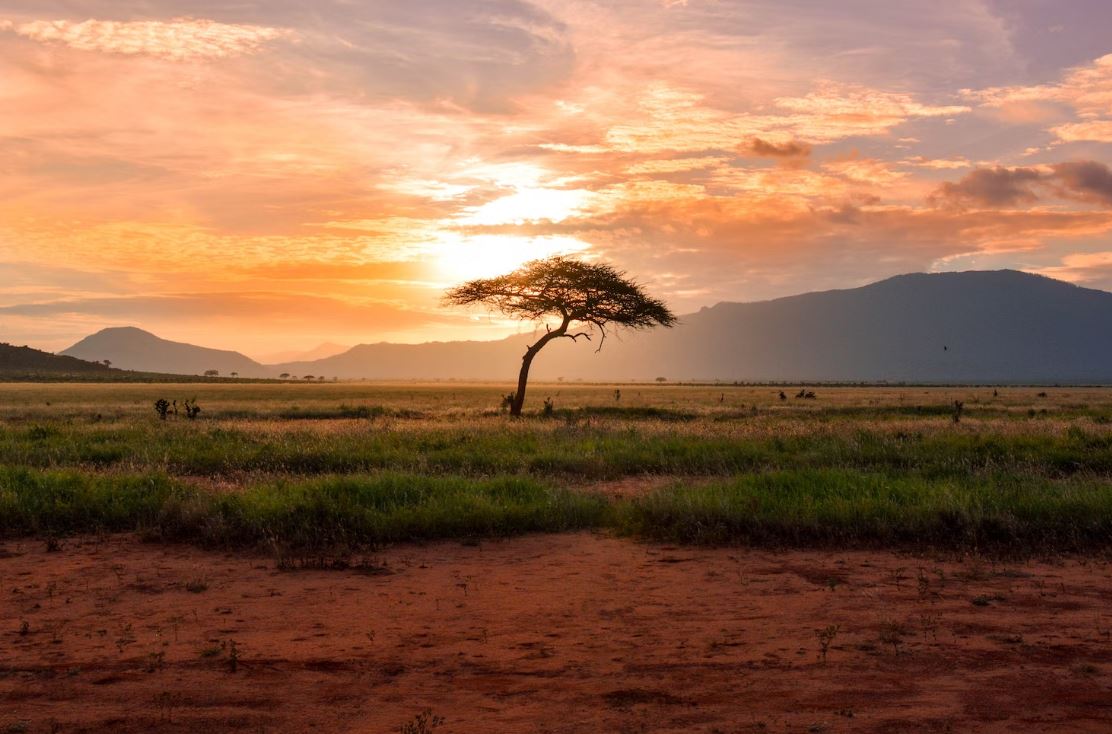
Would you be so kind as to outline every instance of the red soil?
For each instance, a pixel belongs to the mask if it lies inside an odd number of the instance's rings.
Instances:
[[[1112,578],[1108,564],[1082,559],[998,566],[869,552],[772,552],[661,547],[589,534],[532,537],[472,546],[449,543],[394,548],[374,558],[391,572],[278,570],[271,559],[147,544],[128,537],[66,542],[61,551],[48,553],[41,541],[6,544],[0,554],[0,732],[226,732],[392,732],[426,708],[445,719],[436,734],[507,732],[1112,732]],[[817,629],[839,626],[823,664]],[[239,660],[234,673],[229,659],[232,640]]]

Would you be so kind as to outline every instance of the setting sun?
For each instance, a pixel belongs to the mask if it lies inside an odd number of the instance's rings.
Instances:
[[[484,277],[490,277],[511,271],[531,260],[558,255],[580,253],[588,249],[586,244],[573,238],[552,236],[532,237],[485,235],[466,237],[454,237],[447,234],[442,241],[436,244],[434,258],[438,278],[450,283]]]

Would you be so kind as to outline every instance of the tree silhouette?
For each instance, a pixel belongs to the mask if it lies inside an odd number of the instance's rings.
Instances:
[[[285,380],[283,379],[287,379],[290,377],[290,373],[288,373],[284,372],[279,375],[279,378]]]
[[[219,371],[214,369],[204,371],[204,376],[209,377],[215,377],[219,375]]]
[[[239,374],[239,373],[234,371],[230,373],[230,376],[234,378],[238,378]]]
[[[589,341],[596,332],[600,338],[597,351],[601,348],[608,329],[621,327],[636,329],[675,325],[677,319],[664,303],[647,295],[639,285],[611,266],[603,264],[592,264],[560,256],[530,262],[511,273],[493,278],[473,280],[448,290],[443,299],[445,305],[466,306],[482,304],[511,317],[537,322],[555,317],[561,320],[556,329],[545,323],[546,333],[528,347],[523,357],[517,387],[510,409],[510,415],[520,416],[524,402],[530,366],[537,353],[553,339],[566,338],[576,341],[581,337]]]

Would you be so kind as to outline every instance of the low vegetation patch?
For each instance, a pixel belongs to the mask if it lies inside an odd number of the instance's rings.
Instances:
[[[521,533],[597,528],[674,542],[717,544],[925,546],[971,549],[1077,550],[1112,546],[1112,422],[1112,391],[1103,388],[847,387],[550,384],[538,387],[522,418],[511,418],[498,409],[504,385],[252,384],[231,385],[0,385],[0,535],[59,539],[76,533],[138,531],[149,537],[222,545],[270,547],[292,559],[337,558],[328,549],[437,538],[477,539]],[[623,479],[620,499],[590,492],[592,484]],[[184,407],[205,406],[189,420]],[[657,490],[638,495],[640,480]]]
[[[750,475],[695,486],[679,483],[622,504],[618,509],[618,527],[629,533],[671,542],[719,545],[743,543],[781,545],[861,546],[879,545],[944,547],[974,550],[1079,550],[1112,545],[1112,493],[1105,482],[1081,480],[1058,482],[1006,478],[941,479],[839,470],[799,470]]]
[[[199,489],[157,474],[134,476],[0,468],[0,532],[7,536],[136,531],[152,538],[234,546],[270,545],[286,548],[308,548],[374,546],[390,542],[446,538],[507,536],[530,532],[555,532],[601,526],[607,507],[598,497],[556,489],[530,478],[510,477],[481,480],[392,474],[269,481],[252,485],[233,493]]]
[[[597,493],[568,491],[523,475],[480,479],[394,474],[268,480],[231,492],[202,489],[157,474],[136,476],[5,468],[0,471],[0,531],[6,536],[61,536],[78,533],[136,531],[149,538],[234,547],[269,547],[282,554],[318,549],[373,547],[399,541],[501,537],[527,533],[606,528],[643,538],[682,543],[718,545],[933,547],[991,551],[1084,550],[1112,546],[1112,494],[1102,482],[1083,480],[1056,482],[1003,479],[943,480],[841,470],[784,471],[696,483],[679,482],[639,497],[607,500]]]

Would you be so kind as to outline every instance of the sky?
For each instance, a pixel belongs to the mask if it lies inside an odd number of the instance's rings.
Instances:
[[[497,338],[523,328],[489,313],[449,311],[438,302],[446,286],[507,271],[533,258],[561,254],[614,263],[681,314],[723,301],[751,301],[832,288],[850,288],[905,272],[1014,268],[1112,290],[1112,4],[1102,0],[840,0],[313,0],[0,0],[0,340],[58,351],[99,328],[134,324],[168,338],[264,356],[310,349],[319,344]]]

